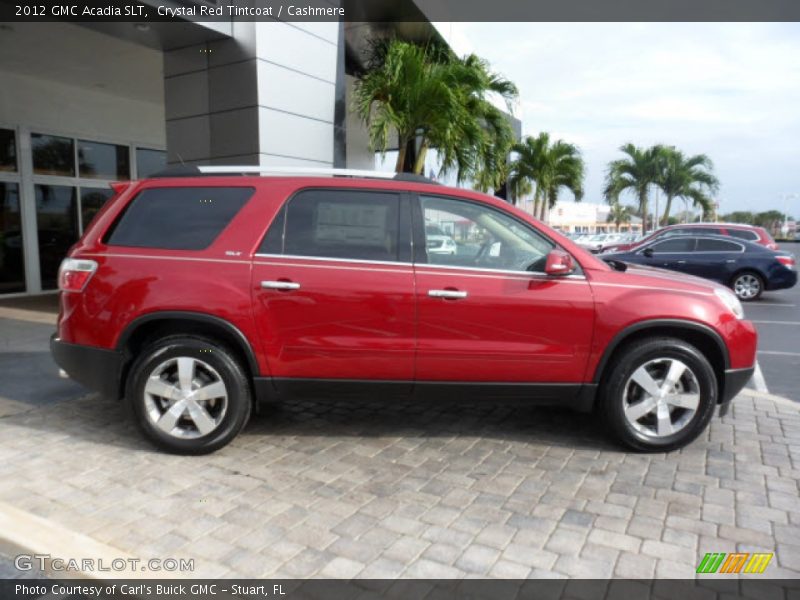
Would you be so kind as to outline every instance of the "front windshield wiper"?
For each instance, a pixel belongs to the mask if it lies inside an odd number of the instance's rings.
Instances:
[[[625,272],[627,269],[627,264],[619,260],[611,258],[603,258],[603,260],[612,267],[615,271]]]

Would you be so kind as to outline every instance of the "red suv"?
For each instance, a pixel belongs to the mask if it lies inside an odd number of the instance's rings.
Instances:
[[[618,440],[637,450],[664,451],[682,447],[703,432],[718,407],[721,413],[753,374],[757,336],[733,292],[715,283],[663,270],[604,262],[513,206],[483,194],[440,186],[414,177],[253,176],[253,167],[238,176],[221,167],[184,167],[147,180],[115,186],[116,192],[72,249],[60,268],[61,309],[51,351],[66,374],[88,387],[129,402],[144,433],[159,446],[179,453],[206,453],[224,446],[243,428],[257,403],[309,394],[325,397],[347,394],[413,394],[429,398],[514,399],[598,411]],[[430,252],[427,231],[453,239],[454,253]]]
[[[729,236],[755,243],[766,247],[772,250],[778,250],[779,247],[767,230],[761,227],[744,224],[724,223],[686,223],[666,226],[656,230],[643,239],[632,243],[610,244],[602,248],[602,253],[612,253],[628,251],[634,248],[642,247],[646,244],[656,240],[675,235],[696,235],[707,234]]]

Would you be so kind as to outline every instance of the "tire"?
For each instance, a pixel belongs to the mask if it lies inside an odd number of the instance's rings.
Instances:
[[[245,426],[251,414],[252,400],[248,377],[232,351],[214,339],[187,335],[175,335],[156,340],[145,348],[132,365],[126,388],[126,397],[141,430],[157,446],[172,453],[195,455],[210,453],[228,444]]]
[[[677,338],[658,337],[633,342],[613,357],[613,364],[601,384],[599,409],[608,429],[619,442],[632,449],[645,452],[666,452],[686,446],[704,431],[714,413],[718,397],[717,377],[710,363],[698,349]],[[668,393],[661,399],[645,391],[645,387],[657,393],[661,391],[664,381],[674,367],[677,376],[675,387],[670,387]]]
[[[756,272],[752,271],[742,271],[734,276],[731,282],[731,287],[740,301],[747,302],[756,300],[760,297],[764,290],[765,283],[763,277]]]

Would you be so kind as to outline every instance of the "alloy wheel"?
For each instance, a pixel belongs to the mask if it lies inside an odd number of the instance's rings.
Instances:
[[[650,360],[637,368],[629,378],[624,386],[623,407],[625,417],[630,425],[641,434],[650,438],[663,438],[679,432],[691,422],[700,404],[700,389],[697,377],[687,364],[678,359],[663,357]]]
[[[228,392],[226,386],[218,372],[206,362],[192,357],[180,356],[168,359],[157,366],[150,374],[144,388],[144,400],[147,417],[160,430],[174,437],[184,439],[192,439],[208,435],[218,427],[225,416],[228,406]]]
[[[761,289],[761,282],[757,276],[750,274],[743,274],[736,279],[734,285],[734,290],[736,294],[740,299],[747,300],[757,297]]]

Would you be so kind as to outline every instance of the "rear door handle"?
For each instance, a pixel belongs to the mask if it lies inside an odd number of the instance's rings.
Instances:
[[[680,260],[676,262],[679,264],[686,264],[686,261],[684,260]]]
[[[300,288],[300,284],[295,282],[287,281],[261,281],[261,289],[288,290],[296,290]]]
[[[443,289],[445,290],[438,290],[434,289],[428,291],[428,295],[432,297],[442,298],[449,299],[461,299],[466,298],[469,294],[465,291]]]

